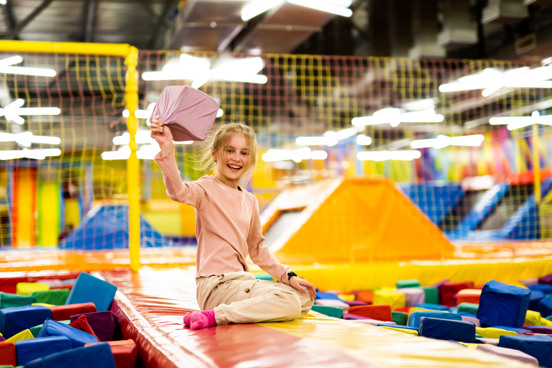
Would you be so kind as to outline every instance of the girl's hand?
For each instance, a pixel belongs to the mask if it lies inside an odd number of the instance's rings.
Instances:
[[[150,124],[151,132],[151,136],[161,147],[168,142],[172,142],[173,137],[171,132],[169,128],[164,126],[161,122],[161,117],[157,117],[151,120],[151,126]]]
[[[306,294],[309,294],[311,300],[314,300],[316,294],[316,290],[314,285],[310,283],[306,280],[302,278],[296,276],[292,276],[290,280],[289,279],[290,286],[299,291]]]

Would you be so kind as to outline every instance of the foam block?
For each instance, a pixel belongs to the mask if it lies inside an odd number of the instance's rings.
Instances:
[[[71,342],[71,346],[74,348],[83,346],[87,343],[98,342],[97,338],[85,332],[66,325],[57,321],[49,319],[50,320],[45,321],[42,328],[38,334],[37,338],[50,336],[64,336],[68,338]]]
[[[71,342],[67,337],[61,336],[53,336],[49,337],[35,338],[20,341],[15,344],[16,348],[17,365],[24,365],[33,360],[39,358],[55,353],[71,349]]]
[[[369,305],[365,306],[361,306],[353,307],[349,308],[348,313],[350,314],[354,314],[373,319],[381,321],[393,321],[391,309],[391,305]]]
[[[55,306],[51,307],[52,315],[52,319],[57,321],[64,320],[68,320],[74,315],[93,312],[96,312],[96,307],[91,301],[86,303],[80,303],[63,305]]]
[[[538,311],[538,307],[541,300],[545,298],[545,294],[541,291],[536,290],[538,291],[531,291],[530,296],[529,302],[529,306],[528,308],[529,310]]]
[[[16,342],[28,339],[33,339],[34,337],[30,330],[28,329],[26,329],[14,335],[8,339],[6,340],[9,341],[16,343]]]
[[[524,326],[524,328],[531,331],[535,333],[543,334],[552,335],[552,327],[540,326]]]
[[[137,347],[134,341],[130,339],[125,340],[117,341],[112,341],[108,342],[112,351],[116,367],[117,368],[133,368],[136,366],[137,354],[138,352]],[[89,347],[89,344],[85,345]]]
[[[104,311],[109,309],[115,295],[117,288],[116,286],[110,283],[93,276],[87,273],[82,272],[79,276],[71,291],[67,300],[66,304],[74,304],[92,302],[96,307],[96,311]]]
[[[362,301],[372,305],[374,296],[374,291],[372,290],[361,290],[359,291],[358,292],[356,298],[357,301]]]
[[[16,286],[16,294],[25,295],[32,295],[34,292],[39,291],[45,291],[49,290],[49,285],[45,283],[23,282],[19,282]]]
[[[480,327],[480,322],[476,317],[466,316],[462,315],[462,321],[469,322],[473,323],[476,327]]]
[[[417,304],[423,304],[425,301],[425,293],[423,289],[419,288],[408,288],[404,287],[402,288],[398,288],[396,291],[405,295],[405,306],[408,307],[412,307],[416,305]]]
[[[405,295],[397,292],[393,289],[382,289],[374,291],[373,305],[377,305],[382,304],[391,306],[391,310],[396,310],[397,308],[401,308],[405,307]]]
[[[386,329],[393,330],[399,332],[410,334],[416,336],[418,336],[418,330],[414,328],[410,328],[406,326],[393,326],[381,325],[377,325],[379,326]]]
[[[507,348],[496,346],[489,344],[480,344],[475,348],[478,350],[505,357],[507,358],[516,360],[523,363],[530,364],[538,366],[538,360],[532,356],[515,349]]]
[[[463,302],[465,303],[460,303],[457,308],[457,313],[460,313],[465,312],[471,314],[475,316],[477,315],[478,307],[479,309],[479,304],[469,303],[467,303]]]
[[[445,305],[451,307],[456,305],[455,295],[461,290],[466,289],[473,289],[474,285],[473,281],[466,281],[462,282],[447,282],[441,285],[440,290],[440,304]]]
[[[68,325],[72,327],[85,332],[96,337],[98,336],[94,333],[94,331],[88,322],[86,315],[80,315],[80,316]],[[100,341],[99,338],[98,341]]]
[[[544,335],[520,335],[512,336],[504,335],[500,337],[499,343],[498,347],[511,348],[521,351],[537,359],[540,366],[548,367],[552,367],[552,337]]]
[[[420,308],[430,310],[446,311],[448,312],[449,311],[449,307],[437,304],[427,303],[423,303],[421,304],[417,304],[413,307]]]
[[[44,303],[54,305],[64,305],[66,302],[70,292],[70,289],[57,289],[45,291],[38,291],[33,293],[34,298],[35,296],[36,303]]]
[[[531,291],[527,289],[507,284],[493,280],[491,280],[484,285],[481,295],[477,316],[483,326],[498,326],[496,325],[515,327],[522,327],[525,319],[529,304],[529,296]]]
[[[25,368],[73,368],[77,367],[82,368],[116,368],[112,352],[108,343],[98,343],[87,347],[76,348],[69,350],[49,355],[45,357],[34,360],[25,365]]]
[[[455,313],[446,312],[432,311],[415,311],[410,314],[408,321],[408,326],[416,327],[418,328],[420,324],[420,319],[423,317],[446,319],[461,321],[462,317]]]
[[[21,331],[42,323],[48,318],[51,318],[51,310],[42,306],[22,306],[20,307],[7,308],[0,310],[0,332],[6,339]]]
[[[528,288],[532,291],[541,291],[545,294],[552,294],[552,285],[546,284],[538,284],[536,285],[529,285]]]
[[[402,288],[415,288],[420,287],[420,283],[419,280],[412,279],[410,280],[397,280],[396,283],[396,287],[397,289]]]
[[[104,311],[100,312],[88,313],[82,314],[78,314],[71,317],[71,322],[82,316],[86,316],[86,318],[95,335],[102,341],[106,341],[119,340],[121,333],[121,328],[119,322],[116,315],[111,311]]]
[[[528,310],[524,321],[524,325],[540,325],[541,318],[541,314],[539,312],[531,310]]]
[[[464,321],[426,317],[421,317],[420,320],[419,331],[419,335],[426,337],[444,340],[451,340],[460,342],[473,343],[475,342],[475,331],[476,327],[473,323]]]
[[[482,290],[480,289],[461,289],[455,296],[456,301],[456,305],[466,302],[468,303],[479,304],[480,298],[480,297]]]
[[[37,337],[40,332],[40,331],[42,328],[43,324],[39,324],[39,325],[34,326],[29,329],[35,338],[36,337]],[[70,322],[69,320],[61,320],[63,321],[57,321],[59,322],[69,326]]]
[[[538,282],[541,284],[552,284],[552,274],[548,274],[548,275],[543,276],[538,279]]]
[[[408,313],[401,312],[397,311],[392,311],[392,319],[397,325],[406,326],[408,322]]]
[[[541,314],[545,318],[552,315],[552,295],[550,295],[545,297],[539,301],[537,309]]]
[[[355,306],[369,305],[369,303],[361,301],[354,300],[352,301],[346,301],[346,303],[350,306],[348,307]]]
[[[332,317],[339,318],[343,318],[344,311],[342,308],[330,306],[314,305],[313,304],[312,309],[312,310],[319,313]]]
[[[6,341],[2,341],[4,342],[0,342],[0,364],[10,365],[15,366],[16,364],[16,354],[15,343]]]
[[[489,327],[477,327],[476,329],[476,333],[480,335],[484,338],[488,338],[497,339],[501,336],[504,335],[516,335],[518,334],[514,331],[499,328]]]
[[[340,300],[332,299],[317,299],[314,304],[316,305],[325,306],[337,307],[342,309],[345,310],[349,309],[349,305],[346,303]]]
[[[428,287],[425,286],[421,287],[423,289],[425,293],[425,303],[434,304],[439,304],[439,291],[437,287]]]
[[[324,299],[337,300],[342,302],[346,302],[340,298],[336,294],[328,292],[317,292],[315,298],[315,300]]]
[[[20,306],[24,306],[34,304],[35,300],[34,296],[30,295],[21,295],[8,293],[0,292],[0,309],[16,307]]]

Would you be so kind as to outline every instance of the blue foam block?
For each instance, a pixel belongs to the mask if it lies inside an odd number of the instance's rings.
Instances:
[[[538,306],[540,302],[545,296],[545,294],[541,291],[531,291],[530,296],[529,307],[527,308],[534,311],[538,311]]]
[[[423,317],[420,319],[419,334],[421,336],[437,339],[458,341],[459,342],[474,343],[475,341],[476,326],[472,322],[427,317]]]
[[[14,335],[24,330],[43,323],[47,318],[51,318],[52,314],[50,309],[43,306],[29,306],[24,306],[0,309],[0,332],[5,338],[9,338]]]
[[[529,285],[528,288],[532,291],[541,291],[545,294],[552,294],[552,285],[546,284],[537,284],[535,285]]]
[[[477,317],[480,321],[482,326],[498,326],[496,325],[515,327],[523,327],[529,304],[531,290],[491,280],[484,285],[481,294]]]
[[[516,349],[534,357],[538,360],[539,366],[548,367],[552,367],[552,337],[544,335],[501,335],[498,346],[508,348]]]
[[[53,336],[49,337],[27,339],[15,342],[16,351],[17,365],[24,365],[33,360],[39,358],[55,353],[71,349],[71,342],[66,336]]]
[[[45,357],[36,359],[25,365],[25,368],[99,368],[116,368],[114,358],[110,347],[108,343],[99,343],[86,347],[77,348],[49,355]]]
[[[545,318],[552,315],[552,295],[549,295],[540,300],[538,306],[538,312],[540,312],[541,316],[545,317]]]
[[[383,323],[381,324],[377,324],[378,327],[390,327],[399,329],[403,329],[417,331],[418,329],[419,328],[408,326],[406,326],[394,324],[387,324]]]
[[[448,311],[450,310],[449,307],[443,305],[437,304],[427,303],[423,303],[421,304],[416,304],[415,307],[420,308],[428,309],[433,310],[444,311]]]
[[[344,302],[344,301],[335,294],[327,292],[317,292],[316,295],[315,299],[327,299],[338,300]]]
[[[437,318],[454,320],[461,321],[462,317],[459,314],[447,312],[433,311],[415,311],[410,314],[408,321],[408,326],[419,328],[420,322],[420,318],[425,317]]]
[[[66,302],[66,304],[74,304],[90,302],[94,303],[97,311],[105,311],[109,309],[115,295],[117,288],[115,285],[95,277],[87,273],[82,272],[73,286]]]
[[[88,343],[95,343],[99,340],[94,336],[85,332],[64,324],[54,320],[48,319],[44,323],[37,337],[58,336],[64,336],[68,338],[71,342],[72,348],[81,347]]]

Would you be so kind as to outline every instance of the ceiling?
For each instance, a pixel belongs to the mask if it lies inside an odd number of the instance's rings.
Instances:
[[[0,39],[40,41],[127,43],[142,49],[167,49],[189,51],[228,51],[252,53],[288,53],[395,56],[410,56],[403,50],[416,43],[417,33],[423,34],[428,21],[434,21],[435,35],[448,29],[452,32],[466,32],[466,25],[447,12],[451,4],[466,4],[461,10],[471,32],[476,32],[476,39],[469,42],[443,44],[444,56],[476,58],[520,58],[525,53],[541,56],[552,52],[552,0],[389,0],[384,2],[373,0],[354,0],[350,6],[354,13],[349,19],[285,2],[281,5],[246,22],[242,21],[240,13],[247,0],[2,0],[0,18]],[[513,5],[523,7],[513,16],[502,10]],[[497,9],[494,18],[487,15],[493,8]],[[434,20],[428,17],[432,10]],[[528,46],[521,51],[520,45]]]

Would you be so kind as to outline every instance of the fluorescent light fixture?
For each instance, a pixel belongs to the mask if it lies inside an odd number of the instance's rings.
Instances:
[[[8,120],[20,124],[24,124],[24,119],[19,116],[22,115],[27,116],[32,115],[58,115],[62,112],[59,108],[55,107],[47,107],[25,108],[21,108],[24,104],[24,99],[16,99],[9,104],[5,107],[0,109],[0,116],[4,116]]]
[[[507,125],[507,130],[513,130],[522,128],[536,124],[548,125],[552,125],[552,115],[540,115],[539,111],[534,111],[531,116],[513,117],[493,117],[488,120],[491,125]]]
[[[47,157],[53,157],[61,155],[61,150],[56,148],[52,149],[36,149],[32,150],[28,149],[18,150],[4,150],[0,151],[0,160],[6,160],[26,158],[41,160],[45,159]]]
[[[136,109],[135,112],[135,117],[139,119],[149,119],[152,113],[155,106],[155,103],[150,103],[147,108],[146,110],[142,109]],[[123,118],[128,118],[129,114],[129,113],[128,109],[124,109],[122,113]]]
[[[136,143],[140,145],[145,144],[154,145],[158,145],[156,141],[151,137],[151,132],[148,130],[138,130],[135,137]],[[128,145],[130,141],[130,132],[125,132],[119,136],[115,136],[112,141],[114,145],[123,146]],[[174,142],[174,144],[183,145],[193,144],[193,141],[181,141],[179,142]]]
[[[434,110],[425,110],[404,112],[400,109],[392,107],[387,107],[374,112],[372,116],[368,116],[356,117],[352,119],[352,124],[357,127],[369,125],[373,125],[388,124],[392,127],[396,127],[401,123],[439,123],[444,121],[444,116],[441,114],[436,114]]]
[[[334,1],[314,0],[287,0],[289,3],[329,13],[345,17],[350,17],[353,13],[351,9],[338,5]]]
[[[181,54],[180,59],[172,59],[163,67],[163,71],[150,71],[142,73],[142,79],[147,81],[162,80],[188,80],[192,81],[192,87],[199,88],[208,81],[223,81],[262,84],[267,84],[268,78],[264,75],[258,74],[264,67],[264,61],[261,57],[234,58],[224,57],[218,60],[212,67],[209,58],[201,58],[185,54]]]
[[[326,160],[328,156],[327,152],[323,150],[312,150],[310,158],[313,160]]]
[[[433,99],[429,98],[428,99],[424,99],[405,102],[401,105],[402,109],[406,111],[432,110],[436,109],[435,108],[435,103]]]
[[[427,148],[432,148],[439,149],[450,146],[470,146],[477,147],[481,145],[484,140],[484,136],[480,134],[470,135],[463,136],[449,137],[444,135],[440,135],[436,138],[415,140],[411,142],[410,147],[414,149]]]
[[[503,89],[516,88],[552,88],[552,81],[548,81],[552,76],[552,66],[546,65],[544,66],[535,68],[523,67],[503,71],[493,68],[488,68],[481,71],[458,79],[452,82],[443,84],[439,86],[439,91],[446,93],[482,89],[482,96],[487,97],[492,95]]]
[[[15,142],[24,147],[29,147],[32,143],[43,144],[60,144],[62,140],[58,137],[52,136],[41,136],[35,135],[31,132],[27,131],[27,132],[16,133],[16,134],[4,132],[0,132],[0,142]]]
[[[0,60],[0,74],[10,74],[23,75],[36,76],[55,77],[57,73],[54,69],[46,68],[22,67],[12,66],[13,64],[17,64],[22,62],[24,58],[18,55],[10,57]]]
[[[357,159],[364,161],[384,161],[391,160],[410,161],[421,157],[421,152],[417,150],[404,150],[390,151],[384,150],[386,151],[364,151],[357,153]]]
[[[295,150],[281,149],[270,149],[265,153],[262,156],[263,161],[267,162],[271,162],[291,160],[298,163],[304,160],[311,158],[311,149],[307,147],[296,149]]]
[[[242,8],[241,13],[241,17],[243,21],[248,21],[256,16],[276,7],[284,3],[286,0],[254,0],[249,2]]]
[[[326,144],[328,140],[326,137],[322,136],[301,136],[296,138],[296,144],[300,146],[319,146],[326,145]]]
[[[217,117],[222,117],[224,114],[224,110],[220,108],[219,108],[217,112],[217,113],[216,117],[219,118]]]
[[[361,134],[356,137],[356,142],[358,145],[362,145],[367,146],[371,144],[372,144],[372,138],[363,134]]]
[[[104,160],[127,160],[130,156],[131,151],[130,150],[129,146],[123,146],[118,149],[119,150],[113,151],[106,151],[101,153],[101,158]]]

